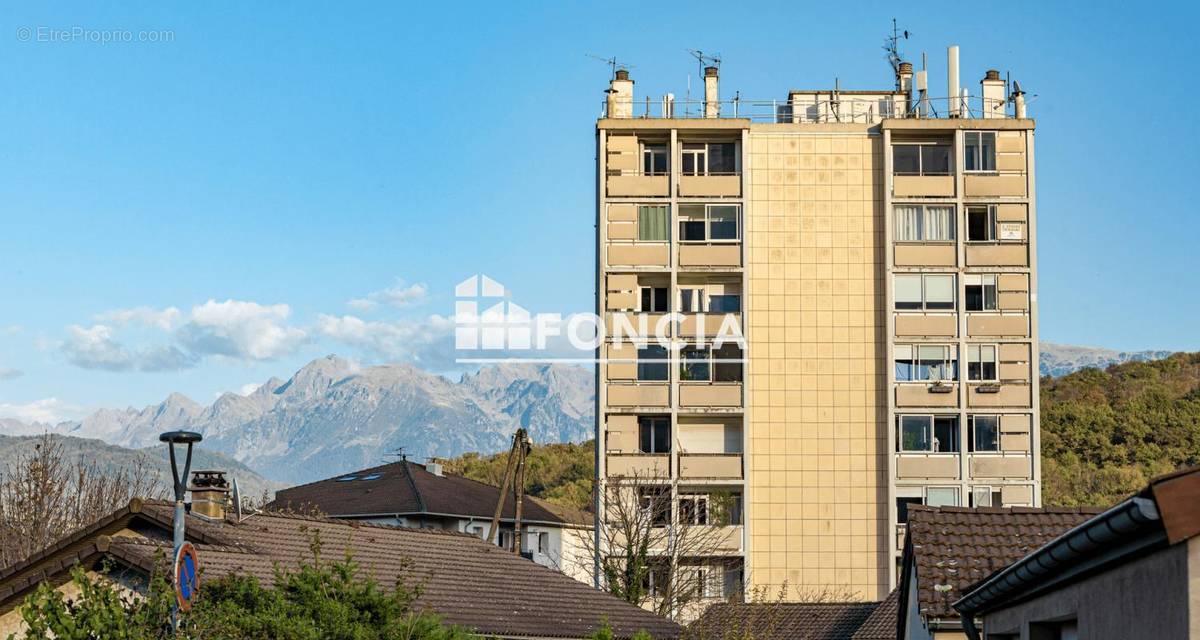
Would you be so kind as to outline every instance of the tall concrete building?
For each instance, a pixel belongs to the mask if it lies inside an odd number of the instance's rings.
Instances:
[[[718,586],[703,593],[712,599],[755,588],[837,588],[865,599],[882,599],[894,585],[909,505],[1040,506],[1034,121],[1027,117],[1024,96],[990,69],[974,92],[958,81],[958,50],[950,47],[946,97],[910,64],[896,61],[894,87],[883,90],[793,90],[777,101],[719,100],[719,68],[705,68],[703,101],[636,95],[628,71],[616,71],[597,130],[597,308],[609,332],[599,351],[597,406],[598,480],[603,485],[635,477],[639,497],[668,493],[675,506],[661,525],[723,527],[726,543],[681,561],[706,570]],[[734,500],[720,520],[705,517],[705,497],[720,493]],[[712,344],[733,326],[745,343]],[[623,340],[631,328],[644,342]]]

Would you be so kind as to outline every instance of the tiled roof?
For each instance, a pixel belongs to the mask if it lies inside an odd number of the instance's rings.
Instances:
[[[918,611],[926,617],[958,617],[951,606],[969,586],[1004,568],[1101,511],[1088,508],[997,508],[931,507],[910,505],[906,537],[906,557],[910,547],[917,580]]]
[[[335,517],[410,514],[434,514],[491,519],[500,495],[500,488],[451,474],[437,475],[428,471],[423,465],[407,461],[399,461],[279,491],[269,508],[301,510],[315,508],[324,514]],[[522,519],[527,522],[591,524],[591,516],[553,506],[527,495],[523,507]],[[502,518],[509,520],[515,518],[514,498],[510,495],[506,498]]]
[[[699,640],[722,640],[729,637],[751,637],[784,640],[850,640],[869,618],[881,603],[874,602],[820,603],[791,603],[765,602],[761,603],[718,603],[709,607],[702,616],[688,627],[689,637]],[[893,620],[892,635],[885,637],[894,638],[895,624]],[[865,636],[873,639],[877,636]]]
[[[677,639],[682,629],[675,623],[467,534],[440,530],[401,528],[325,518],[276,514],[257,514],[239,521],[211,522],[189,515],[186,533],[198,550],[202,579],[209,580],[236,572],[254,576],[268,586],[273,583],[275,566],[293,570],[302,562],[312,562],[313,541],[319,539],[321,558],[341,560],[349,551],[364,572],[386,587],[403,577],[408,584],[424,588],[416,604],[440,614],[447,623],[460,625],[486,636],[514,637],[579,638],[589,635],[607,618],[617,637],[627,638],[643,628],[657,639]],[[88,544],[130,566],[150,571],[156,558],[169,557],[172,505],[164,502],[148,502],[125,512],[125,524],[146,537],[136,538],[90,534],[90,541],[75,537],[72,545]]]
[[[874,610],[852,636],[850,640],[895,640],[897,636],[897,620],[899,604],[899,588],[892,591]]]

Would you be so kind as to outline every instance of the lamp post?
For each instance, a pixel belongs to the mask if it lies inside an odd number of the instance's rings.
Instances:
[[[173,475],[174,489],[173,550],[172,558],[179,558],[179,553],[185,542],[185,498],[188,478],[192,461],[193,445],[203,439],[200,433],[187,431],[173,431],[160,434],[160,441],[168,444],[171,470]],[[188,446],[182,476],[179,472],[176,459],[175,448],[176,444]],[[178,628],[178,603],[172,611],[172,628]],[[172,572],[173,579],[177,593],[179,589],[178,580],[178,571],[176,567]]]

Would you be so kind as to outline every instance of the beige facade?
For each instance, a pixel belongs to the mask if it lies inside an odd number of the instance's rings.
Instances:
[[[664,100],[661,116],[639,113],[626,73],[615,80],[607,112],[620,116],[598,120],[598,313],[622,312],[631,326],[667,327],[670,342],[662,351],[609,339],[599,350],[599,480],[635,474],[688,492],[718,487],[741,496],[742,564],[726,567],[747,588],[837,588],[870,600],[883,598],[895,584],[905,507],[909,503],[1038,505],[1036,299],[1032,120],[966,113],[960,118],[916,117],[907,81],[899,79],[893,92],[794,92],[762,116],[748,103],[681,108]],[[745,351],[696,351],[697,338],[713,338],[730,324],[745,337]],[[721,357],[744,354],[744,362],[719,372]]]

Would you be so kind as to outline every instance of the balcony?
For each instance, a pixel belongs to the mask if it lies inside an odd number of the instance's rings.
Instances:
[[[1026,314],[1010,315],[972,313],[967,315],[967,334],[971,337],[1029,337],[1029,318]]]
[[[670,195],[669,186],[669,177],[665,175],[651,175],[625,174],[607,176],[606,187],[608,197],[666,197]]]
[[[680,267],[735,268],[742,266],[742,250],[740,242],[722,242],[718,243],[679,243],[678,250]]]
[[[710,314],[685,314],[679,324],[679,336],[690,338],[695,337],[712,337],[718,335],[723,323],[731,323],[739,329],[738,334],[741,335],[741,313],[712,313]]]
[[[926,407],[949,408],[958,406],[958,384],[946,383],[940,386],[924,383],[898,383],[895,390],[895,403],[897,407],[907,408]]]
[[[1025,454],[972,454],[969,461],[970,479],[1028,479],[1032,477],[1032,457]]]
[[[1028,408],[1032,406],[1031,399],[1031,386],[1027,384],[969,384],[968,389],[968,408],[988,408],[997,407]]]
[[[957,479],[959,475],[959,455],[955,453],[917,453],[908,452],[896,454],[896,478],[901,479]]]
[[[683,175],[679,177],[678,195],[682,197],[741,197],[741,175]]]
[[[665,243],[607,243],[607,263],[609,267],[658,268],[667,268],[670,263],[670,254],[669,245]]]
[[[646,383],[626,384],[608,383],[607,388],[607,404],[612,407],[631,407],[664,408],[670,405],[670,392],[668,383]]]
[[[975,174],[969,173],[964,176],[964,192],[967,197],[1026,197],[1026,187],[1027,183],[1025,174]]]
[[[906,267],[941,266],[954,267],[957,262],[957,252],[956,247],[953,243],[939,244],[909,243],[898,244],[894,245],[894,260],[895,266]]]
[[[1029,265],[1028,254],[1028,244],[1021,243],[982,244],[968,243],[965,248],[965,259],[967,266],[998,266],[1025,267]]]
[[[680,382],[679,387],[679,407],[690,409],[724,409],[741,408],[743,404],[743,386],[741,382]]]
[[[924,314],[903,313],[895,315],[895,336],[936,337],[953,337],[957,335],[957,316],[953,314]]]
[[[740,554],[743,550],[743,527],[739,525],[729,525],[725,526],[713,525],[688,525],[693,531],[688,534],[691,540],[699,540],[703,542],[702,546],[706,555],[732,554]]]
[[[953,197],[955,193],[955,179],[953,175],[893,175],[893,197]]]
[[[658,335],[669,335],[669,322],[665,320],[667,314],[659,313],[641,313],[630,311],[616,311],[605,314],[606,335],[616,339],[618,327],[620,331],[620,338],[637,337],[653,338]],[[661,323],[663,330],[661,334],[657,331]]]
[[[666,478],[670,477],[670,454],[650,454],[632,453],[630,454],[608,454],[606,460],[608,477]]]
[[[681,454],[679,459],[680,471],[680,477],[684,479],[706,479],[739,480],[743,477],[743,470],[742,453],[688,453]]]

